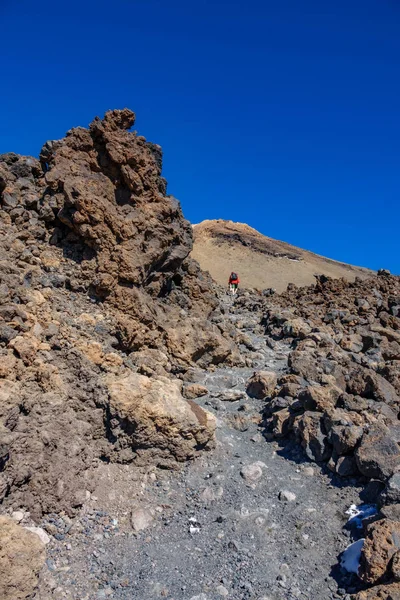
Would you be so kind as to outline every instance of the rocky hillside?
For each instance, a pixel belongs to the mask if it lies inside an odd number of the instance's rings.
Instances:
[[[166,193],[161,149],[131,130],[135,115],[127,109],[111,111],[85,128],[73,128],[63,139],[45,144],[38,159],[10,153],[0,156],[0,595],[3,600],[121,600],[165,598],[170,600],[341,599],[371,600],[400,598],[400,279],[384,271],[374,275],[318,257],[265,238],[245,226],[225,225],[211,228],[221,244],[240,245],[253,256],[309,268],[314,283],[304,288],[285,282],[285,293],[270,296],[241,290],[234,299],[224,293],[193,259],[192,227],[184,218],[178,202]],[[330,268],[342,269],[354,282],[317,275],[309,257]],[[279,287],[270,280],[263,287]]]
[[[183,218],[178,201],[166,194],[166,181],[161,177],[162,155],[160,147],[129,131],[136,119],[130,110],[108,112],[103,120],[96,118],[88,129],[72,128],[62,140],[45,143],[38,160],[10,153],[0,157],[0,413],[1,450],[0,499],[6,507],[9,503],[26,506],[34,516],[61,509],[70,513],[82,503],[83,492],[91,487],[92,468],[96,461],[153,462],[165,465],[189,458],[213,443],[214,422],[202,411],[182,399],[179,381],[165,378],[178,375],[194,364],[205,366],[239,359],[227,327],[212,325],[209,318],[219,304],[211,280],[189,256],[192,246],[192,226]]]
[[[284,291],[290,282],[300,286],[313,284],[316,276],[322,274],[335,278],[344,278],[351,281],[357,276],[364,278],[372,274],[369,270],[334,261],[271,238],[267,237],[245,224],[221,220],[203,222],[193,226],[194,242],[192,257],[198,261],[203,269],[209,272],[215,281],[226,287],[230,272],[234,270],[240,275],[242,287],[261,289],[273,288],[280,292]]]

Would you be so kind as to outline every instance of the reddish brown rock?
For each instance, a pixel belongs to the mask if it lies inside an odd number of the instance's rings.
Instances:
[[[372,587],[371,589],[359,592],[354,598],[356,600],[400,600],[400,584],[396,582],[388,584],[382,585]]]
[[[246,388],[247,394],[251,397],[261,399],[268,397],[273,397],[275,393],[275,389],[277,384],[277,377],[276,373],[267,371],[260,371],[254,373],[252,377],[247,381]]]
[[[383,519],[368,526],[364,544],[362,550],[360,562],[359,575],[362,580],[370,584],[379,583],[385,578],[391,578],[391,560],[400,548],[400,523]]]

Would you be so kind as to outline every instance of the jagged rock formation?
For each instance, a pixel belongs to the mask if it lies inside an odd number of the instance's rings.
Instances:
[[[223,220],[209,220],[193,226],[194,238],[192,257],[199,261],[202,268],[209,271],[214,280],[225,287],[231,270],[239,273],[242,288],[268,289],[273,288],[282,293],[290,282],[300,286],[314,283],[314,275],[324,274],[331,277],[354,280],[356,276],[364,278],[373,274],[369,270],[334,261],[271,238],[265,236],[246,224]]]
[[[45,143],[39,160],[10,153],[0,156],[0,499],[6,505],[25,506],[35,515],[62,509],[69,513],[81,504],[86,490],[90,490],[94,467],[99,460],[144,461],[161,462],[164,466],[193,457],[199,450],[212,445],[213,428],[205,413],[182,398],[179,385],[165,389],[163,424],[175,432],[173,437],[158,431],[160,423],[152,423],[151,404],[160,401],[153,389],[162,387],[163,377],[183,374],[189,366],[239,360],[232,338],[223,321],[213,326],[209,318],[219,303],[211,280],[188,255],[192,247],[191,225],[183,218],[179,203],[166,194],[166,181],[161,177],[162,155],[160,147],[130,131],[135,115],[128,109],[108,112],[102,120],[96,118],[88,129],[72,128],[62,140]],[[146,398],[131,390],[130,397],[121,383],[136,371],[141,374],[138,390],[150,376],[155,380]]]

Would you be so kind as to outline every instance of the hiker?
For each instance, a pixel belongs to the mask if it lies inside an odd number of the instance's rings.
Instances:
[[[231,293],[234,295],[237,293],[238,286],[240,282],[238,275],[234,272],[232,272],[229,278],[229,285]]]

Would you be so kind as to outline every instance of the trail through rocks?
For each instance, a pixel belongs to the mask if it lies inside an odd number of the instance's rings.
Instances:
[[[195,401],[217,417],[217,447],[178,471],[139,470],[129,465],[104,464],[98,471],[97,488],[92,495],[88,494],[80,517],[73,521],[56,515],[47,517],[41,526],[54,535],[47,547],[47,563],[41,578],[37,599],[95,600],[105,598],[120,600],[149,600],[160,598],[171,600],[264,600],[341,598],[346,595],[334,575],[339,555],[349,543],[345,511],[353,503],[359,503],[359,488],[340,483],[307,461],[299,447],[290,442],[283,445],[265,440],[259,423],[264,401],[249,398],[245,392],[245,383],[254,370],[254,366],[246,368],[217,368],[213,371],[192,371],[188,378],[206,387],[209,393]],[[288,347],[279,342],[271,350],[258,329],[256,316],[241,309],[237,314],[230,298],[224,298],[222,308],[231,314],[232,323],[243,331],[247,349],[257,369],[282,372],[287,364]]]

